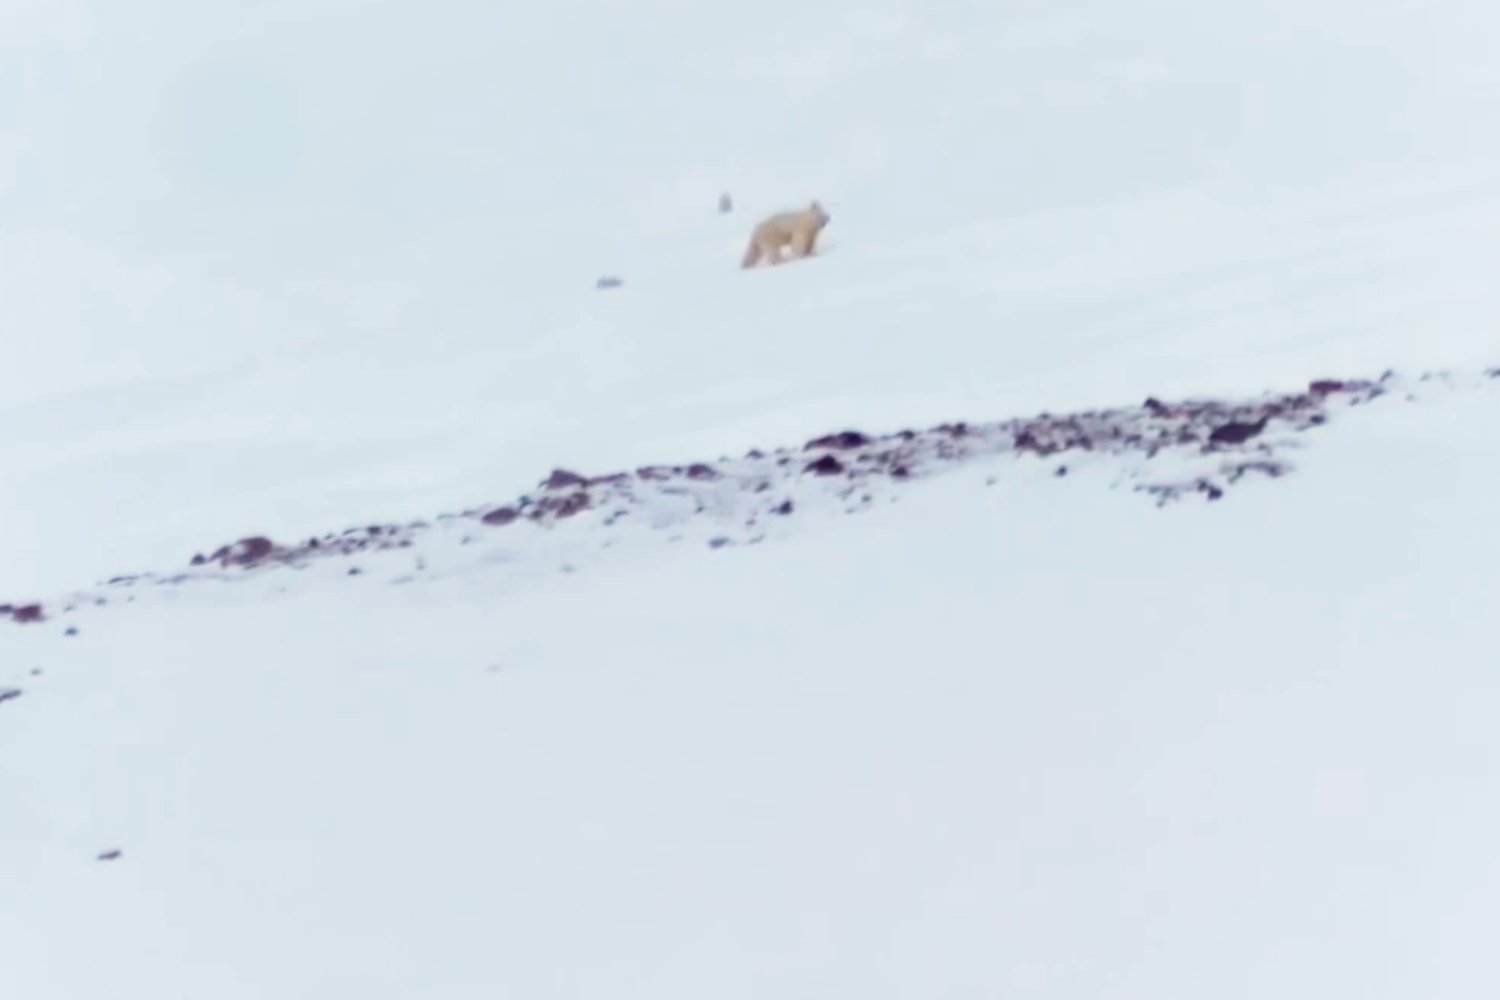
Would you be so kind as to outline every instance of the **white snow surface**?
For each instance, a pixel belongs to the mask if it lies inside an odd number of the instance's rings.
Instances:
[[[1500,72],[1493,57],[1500,10],[1478,0],[1249,0],[1228,7],[1176,0],[762,1],[734,12],[684,0],[571,0],[535,5],[268,0],[245,6],[184,0],[9,0],[0,14],[0,470],[0,596],[38,597],[113,573],[172,565],[231,531],[293,537],[361,521],[406,518],[528,488],[555,465],[588,471],[737,454],[848,426],[874,430],[1136,402],[1144,398],[1296,388],[1310,378],[1490,364],[1500,295]],[[747,276],[735,266],[755,217],[818,196],[830,204],[824,259]],[[734,195],[736,212],[716,213],[721,191]],[[625,285],[596,292],[606,273]]]
[[[0,779],[5,808],[0,929],[9,994],[26,998],[694,996],[1478,997],[1500,988],[1491,954],[1500,908],[1500,806],[1494,795],[1500,536],[1481,529],[1493,507],[1492,441],[1500,392],[1468,389],[1374,403],[1310,435],[1295,475],[1246,482],[1218,502],[1190,500],[1163,508],[1109,486],[1109,461],[1060,478],[1034,457],[1001,456],[903,486],[898,498],[852,516],[809,509],[779,539],[714,551],[688,540],[588,559],[586,515],[552,531],[518,523],[496,531],[492,561],[411,575],[412,552],[383,553],[351,579],[336,562],[153,590],[42,625],[4,629],[5,684],[24,692],[0,707]],[[574,572],[518,555],[574,531]]]
[[[1478,2],[1082,0],[771,0],[733,10],[682,0],[566,0],[553,4],[9,0],[0,24],[0,601],[43,600],[46,622],[0,626],[0,980],[6,1000],[673,998],[1470,998],[1500,994],[1492,943],[1500,912],[1497,704],[1500,537],[1493,525],[1500,273],[1500,8]],[[1245,400],[1393,370],[1377,398],[1332,401],[1326,423],[1298,430],[1279,420],[1243,447],[1036,455],[988,445],[904,479],[819,477],[773,463],[813,436],[1212,398]],[[492,527],[439,515],[509,503],[557,466],[590,475],[703,460],[719,476],[652,494],[622,520],[603,502],[567,519]],[[409,546],[255,567],[188,567],[189,556],[253,534],[281,542],[421,519]],[[755,218],[815,197],[833,212],[818,259],[746,274],[736,264]],[[1158,505],[1147,487],[1225,480],[1236,456],[1286,467]]]

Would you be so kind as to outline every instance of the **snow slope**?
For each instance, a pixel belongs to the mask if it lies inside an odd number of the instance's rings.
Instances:
[[[77,616],[78,636],[53,625],[4,629],[7,684],[24,693],[0,706],[0,772],[6,812],[0,931],[10,992],[29,998],[644,996],[1041,997],[1489,996],[1500,986],[1490,954],[1499,909],[1493,720],[1500,540],[1481,526],[1492,508],[1491,432],[1500,410],[1493,387],[1387,397],[1308,436],[1296,475],[1248,482],[1222,500],[1164,507],[1108,488],[1109,462],[1060,478],[1034,457],[1001,456],[904,487],[899,499],[856,515],[800,513],[790,534],[760,546],[638,548],[572,573],[495,561],[398,583],[396,553],[351,579],[330,564],[155,591]]]
[[[1481,997],[1496,993],[1495,633],[1500,545],[1492,520],[1500,154],[1491,4],[1251,0],[1220,11],[1173,0],[763,2],[734,12],[671,0],[576,0],[515,11],[491,4],[265,0],[253,5],[19,0],[0,8],[0,601],[47,601],[41,624],[0,624],[0,982],[24,1000],[639,997]],[[1379,378],[1386,390],[1217,451],[1201,435],[1158,452],[1013,448],[1001,420],[1195,398],[1302,392],[1312,378]],[[986,429],[969,455],[870,484],[776,465],[811,436],[854,427],[875,435],[957,419]],[[557,466],[593,474],[701,460],[719,476],[667,484],[622,521],[602,502],[573,517],[492,527],[437,515],[509,502]],[[282,542],[422,518],[409,546],[246,569],[187,566],[191,554],[252,534]],[[820,260],[745,274],[734,265],[756,215],[818,195],[835,215]],[[1286,462],[1210,500],[1238,460]],[[1163,507],[1138,489],[1187,484]],[[138,585],[92,585],[147,570]]]
[[[113,573],[168,565],[231,531],[300,536],[352,521],[425,516],[464,497],[521,492],[554,465],[590,470],[735,454],[851,425],[874,430],[1134,402],[1144,397],[1299,388],[1308,378],[1490,364],[1500,240],[1493,40],[1500,18],[1491,4],[1252,0],[1227,11],[1184,2],[765,2],[734,12],[669,0],[574,0],[523,11],[458,0],[437,5],[290,0],[244,4],[22,0],[0,18],[0,290],[6,334],[0,377],[0,595],[39,596]],[[817,195],[832,203],[827,256],[815,265],[746,276],[734,267],[754,216]],[[607,272],[626,281],[610,294],[592,287]],[[729,217],[713,210],[723,189],[738,200]]]

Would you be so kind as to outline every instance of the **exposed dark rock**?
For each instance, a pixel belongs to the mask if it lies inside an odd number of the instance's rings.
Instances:
[[[1046,456],[1065,449],[1049,441],[1042,441],[1032,428],[1023,428],[1014,435],[1013,446],[1017,452],[1032,452],[1040,456]]]
[[[1263,474],[1270,478],[1279,478],[1289,470],[1288,466],[1281,462],[1270,460],[1258,460],[1238,464],[1225,470],[1226,477],[1230,483],[1234,483],[1249,473],[1253,472]]]
[[[0,688],[0,703],[19,698],[22,694],[21,689],[13,688]]]
[[[983,424],[945,423],[924,432],[909,430],[873,437],[852,429],[820,437],[797,449],[750,450],[744,463],[643,466],[634,472],[635,479],[660,483],[647,490],[624,473],[588,478],[565,469],[555,468],[538,493],[499,507],[478,507],[436,516],[435,522],[465,520],[498,527],[524,518],[547,524],[598,506],[610,525],[659,493],[681,498],[668,518],[704,513],[709,490],[694,484],[724,479],[740,494],[781,490],[802,461],[804,474],[847,477],[839,496],[847,503],[882,472],[893,481],[906,480],[918,471],[975,456],[1000,456],[1007,450],[1044,457],[1079,450],[1152,457],[1164,451],[1214,452],[1239,464],[1217,464],[1213,480],[1190,478],[1172,483],[1134,486],[1162,504],[1192,495],[1214,500],[1249,473],[1279,477],[1290,468],[1275,460],[1282,443],[1274,440],[1225,455],[1225,449],[1257,438],[1275,416],[1289,432],[1323,425],[1333,409],[1368,402],[1385,391],[1401,389],[1407,382],[1389,383],[1389,372],[1380,381],[1316,379],[1303,391],[1239,402],[1145,400],[1142,406],[1033,417]],[[208,554],[194,554],[192,565],[257,566],[272,563],[300,566],[304,559],[410,547],[429,522],[418,521],[405,526],[375,525],[312,537],[288,549],[261,537],[246,538]],[[0,621],[39,622],[47,617],[39,603],[22,606],[0,605]],[[794,509],[790,499],[778,503],[768,498],[748,505],[752,528],[762,512],[785,517]],[[173,584],[194,578],[186,573],[113,578],[110,584]],[[1052,476],[1070,475],[1068,464],[1053,464]],[[1428,380],[1450,383],[1450,375],[1436,372]],[[1500,379],[1500,366],[1483,372]],[[460,545],[480,537],[465,533]],[[61,607],[49,606],[48,612],[61,616]]]
[[[217,562],[222,567],[236,566],[250,567],[270,556],[274,550],[274,544],[267,538],[259,536],[246,538],[227,546],[222,547],[209,557],[209,561]]]
[[[590,497],[586,491],[579,491],[560,497],[543,497],[536,505],[530,516],[536,520],[549,516],[559,520],[574,516],[590,506]]]
[[[567,470],[559,469],[554,469],[550,476],[540,484],[542,488],[552,490],[567,489],[586,485],[588,481],[585,477]]]
[[[1244,443],[1260,434],[1264,429],[1268,421],[1269,417],[1262,417],[1259,421],[1253,422],[1232,421],[1216,427],[1209,435],[1210,443],[1232,445]]]
[[[112,849],[100,852],[97,856],[97,860],[105,862],[113,861],[119,859],[122,855],[121,849]]]
[[[804,472],[811,472],[821,476],[839,475],[846,471],[844,466],[837,458],[830,454],[826,454],[807,464],[804,468]]]
[[[14,622],[21,624],[39,623],[46,620],[45,613],[42,605],[38,603],[32,603],[10,607],[9,613]]]
[[[487,512],[481,519],[481,523],[492,526],[503,526],[514,522],[521,515],[512,507],[500,507]]]
[[[804,450],[830,449],[839,450],[847,450],[864,446],[870,443],[870,439],[862,433],[855,431],[845,431],[828,435],[812,440],[805,445]]]

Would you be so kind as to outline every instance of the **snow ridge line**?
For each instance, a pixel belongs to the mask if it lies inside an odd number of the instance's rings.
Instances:
[[[874,437],[851,429],[815,438],[799,448],[753,449],[742,458],[678,465],[656,465],[595,477],[557,468],[536,490],[507,503],[487,505],[404,524],[373,524],[283,545],[263,536],[250,536],[193,557],[185,572],[120,575],[101,584],[101,591],[145,585],[169,585],[275,568],[302,568],[315,561],[412,548],[421,537],[434,531],[460,531],[459,545],[474,542],[474,532],[528,523],[548,530],[586,514],[598,515],[597,525],[607,530],[634,512],[644,512],[657,530],[705,516],[736,521],[740,530],[708,539],[711,548],[764,539],[766,524],[791,516],[812,489],[851,513],[872,503],[876,492],[977,459],[1029,455],[1046,460],[1072,453],[1082,457],[1135,455],[1148,461],[1166,453],[1186,460],[1183,475],[1164,480],[1148,467],[1127,474],[1132,491],[1152,497],[1160,507],[1195,494],[1214,502],[1249,475],[1279,478],[1293,468],[1281,454],[1290,443],[1284,434],[1303,432],[1326,423],[1334,405],[1355,406],[1412,386],[1389,371],[1375,380],[1315,380],[1304,391],[1237,401],[1194,399],[1165,403],[1153,397],[1136,406],[1037,416],[982,424],[947,423],[922,431],[904,430]],[[30,625],[48,620],[50,606],[34,601],[0,603],[0,619]],[[108,604],[101,592],[74,594],[61,610],[70,612],[78,603]],[[1449,373],[1425,373],[1416,382],[1456,383]],[[1483,382],[1500,378],[1500,368],[1485,370]],[[1053,474],[1064,477],[1070,467],[1059,463]]]

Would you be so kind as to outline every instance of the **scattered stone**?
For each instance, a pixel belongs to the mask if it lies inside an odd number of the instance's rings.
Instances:
[[[839,475],[845,472],[845,467],[837,458],[830,454],[826,454],[805,465],[804,472],[811,472],[821,476]]]
[[[708,543],[709,548],[716,550],[727,546],[731,544],[731,539],[721,536],[711,539]]]
[[[1210,443],[1234,445],[1243,443],[1260,434],[1267,424],[1269,417],[1262,417],[1258,422],[1242,422],[1236,421],[1223,424],[1215,428],[1209,435]]]
[[[1281,462],[1269,460],[1258,460],[1248,462],[1238,463],[1223,470],[1228,481],[1232,484],[1252,472],[1263,474],[1269,478],[1279,478],[1289,470],[1289,466]]]
[[[111,849],[98,853],[97,860],[103,862],[109,862],[119,859],[122,855],[121,849]]]
[[[856,431],[845,431],[828,435],[812,440],[805,445],[804,450],[830,449],[839,450],[848,450],[865,446],[870,443],[870,439],[865,435]]]
[[[248,568],[264,560],[271,555],[275,547],[269,539],[261,536],[253,536],[220,548],[210,556],[208,561],[217,562],[221,567],[238,566]]]
[[[21,689],[15,688],[0,688],[0,703],[19,698],[23,693]]]
[[[491,526],[504,526],[510,524],[519,518],[519,512],[510,507],[500,507],[492,510],[483,515],[480,520],[483,524]]]
[[[718,199],[718,212],[721,214],[726,214],[733,211],[733,202],[731,196],[728,192],[723,192]]]
[[[534,520],[540,521],[549,515],[553,518],[559,520],[571,517],[590,507],[590,497],[586,491],[580,490],[562,497],[543,497],[534,507],[529,516]]]
[[[623,280],[617,276],[607,275],[597,279],[596,284],[596,289],[605,290],[617,288],[623,286]]]
[[[64,630],[64,635],[68,637],[75,637],[79,635],[79,629],[75,626],[69,626]]]
[[[559,469],[554,469],[550,476],[540,484],[542,488],[553,490],[565,489],[587,485],[588,480],[582,476],[567,470]]]
[[[8,609],[11,619],[18,624],[26,624],[41,623],[47,619],[42,605],[37,602],[24,605],[14,606],[0,606]]]
[[[1021,430],[1014,435],[1013,444],[1014,449],[1019,452],[1029,451],[1044,457],[1064,449],[1050,441],[1042,441],[1030,427]]]
[[[603,523],[612,524],[638,504],[650,504],[659,495],[679,498],[670,509],[652,512],[652,526],[660,528],[720,505],[726,498],[695,484],[723,480],[742,493],[762,494],[784,486],[802,460],[802,473],[847,477],[839,498],[852,503],[858,485],[882,474],[899,483],[919,471],[971,458],[1031,453],[1043,457],[1078,450],[1152,457],[1164,451],[1199,455],[1247,442],[1261,434],[1274,416],[1289,430],[1301,431],[1324,424],[1334,408],[1331,397],[1338,395],[1342,405],[1358,405],[1410,384],[1386,373],[1379,381],[1316,379],[1301,392],[1237,402],[1191,400],[1169,403],[1152,396],[1139,406],[977,424],[945,423],[926,431],[905,430],[873,437],[851,429],[818,437],[798,449],[750,449],[744,461],[641,467],[634,472],[589,478],[559,467],[541,484],[541,492],[499,507],[479,507],[437,516],[434,522],[465,521],[498,527],[523,518],[546,525],[596,507],[607,513]],[[251,567],[274,563],[300,568],[307,559],[411,547],[429,522],[417,521],[405,526],[375,525],[311,537],[291,547],[279,547],[263,536],[248,537],[208,554],[194,554],[191,564]],[[1290,468],[1275,460],[1282,443],[1273,441],[1232,456],[1265,460],[1220,465],[1211,473],[1218,481],[1188,478],[1172,484],[1134,486],[1164,503],[1193,493],[1214,501],[1249,472],[1280,477]],[[0,619],[24,623],[47,620],[41,603],[0,605]],[[195,578],[186,571],[176,574],[114,577],[111,585],[168,585]],[[763,512],[786,517],[794,508],[791,498],[778,503],[768,499],[747,505],[752,521]],[[1071,475],[1070,465],[1054,464],[1054,477]],[[1500,379],[1500,366],[1473,373]],[[458,544],[479,540],[465,530]],[[1429,377],[1453,383],[1445,372]],[[1126,477],[1139,483],[1140,472],[1130,471]],[[648,489],[640,481],[660,483]],[[363,572],[351,566],[349,576]]]

